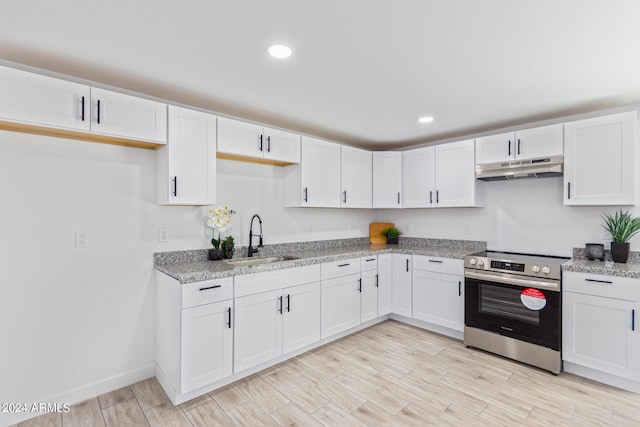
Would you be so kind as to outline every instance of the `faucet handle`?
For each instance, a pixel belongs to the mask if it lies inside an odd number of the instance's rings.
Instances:
[[[263,237],[261,234],[259,237],[259,243],[258,247],[263,247]]]

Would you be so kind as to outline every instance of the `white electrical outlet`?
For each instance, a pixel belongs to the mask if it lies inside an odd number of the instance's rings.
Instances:
[[[308,230],[307,228],[308,233],[313,233],[313,227],[312,225],[308,225]]]
[[[169,241],[168,230],[169,229],[160,228],[158,234],[158,238],[159,242],[165,243]]]
[[[603,230],[601,233],[600,238],[602,240],[607,241],[611,241],[611,236],[608,232]]]
[[[413,223],[409,223],[407,228],[409,232],[410,231],[413,231]]]
[[[465,224],[464,227],[464,234],[466,235],[470,235],[472,231],[472,227],[471,224]]]
[[[84,248],[88,247],[88,233],[83,231],[76,231],[75,236],[75,247],[78,248]]]

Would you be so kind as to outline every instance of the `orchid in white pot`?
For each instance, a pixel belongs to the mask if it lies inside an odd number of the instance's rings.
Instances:
[[[236,212],[225,205],[220,205],[207,208],[207,220],[206,225],[213,229],[213,237],[211,241],[214,249],[220,249],[221,239],[221,233],[225,232],[231,228],[231,218]],[[216,239],[216,230],[218,232],[218,236]]]

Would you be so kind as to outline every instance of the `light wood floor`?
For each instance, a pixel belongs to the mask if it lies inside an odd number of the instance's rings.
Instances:
[[[555,375],[467,347],[461,342],[393,321],[387,321],[307,353],[174,408],[154,377],[74,406],[69,414],[47,414],[20,424],[20,426],[228,426],[279,426],[363,426],[448,425],[455,426],[500,425],[507,426],[536,425],[563,426],[640,425],[640,396],[568,374]]]

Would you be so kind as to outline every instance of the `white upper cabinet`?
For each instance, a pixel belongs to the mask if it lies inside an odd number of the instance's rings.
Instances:
[[[258,159],[263,159],[285,163],[300,163],[300,135],[284,131],[269,128],[254,124],[226,118],[218,118],[218,146],[217,151],[221,153]]]
[[[435,170],[436,164],[435,151],[435,147],[425,147],[416,149],[404,151],[402,154],[403,166],[402,165],[403,177],[402,187],[403,189],[403,197],[402,202],[404,208],[416,208],[431,207],[435,205],[436,175]]]
[[[410,150],[403,152],[403,208],[410,208],[482,206],[482,195],[481,191],[483,183],[476,181],[475,174],[474,140],[466,140],[457,142]]]
[[[436,182],[435,203],[437,207],[459,207],[482,206],[482,189],[484,184],[475,180],[474,153],[474,140],[467,140],[435,146],[436,167],[435,182]]]
[[[284,205],[288,207],[294,206],[313,207],[340,207],[341,145],[309,137],[302,137],[301,156],[301,163],[297,165],[285,166],[284,171]]]
[[[145,148],[154,148],[167,142],[167,104],[115,92],[91,87],[59,79],[0,66],[0,120],[24,124],[31,127],[9,127],[7,128],[26,132],[33,131],[33,127],[51,129],[51,135],[74,137],[71,133],[54,132],[55,129],[82,132],[83,139],[137,146],[135,143],[125,143],[121,139],[133,141],[149,141],[155,144],[139,144]],[[101,138],[100,135],[113,138]]]
[[[478,138],[476,140],[476,164],[482,164],[511,161],[514,160],[522,160],[559,155],[563,155],[563,129],[562,124],[553,125],[494,135]]]
[[[373,152],[373,208],[398,208],[402,207],[402,201],[401,197],[402,189],[402,152],[398,151],[393,151],[389,152]]]
[[[91,132],[113,136],[167,143],[167,108],[166,104],[102,89],[91,88]]]
[[[84,131],[90,131],[90,115],[89,111],[90,95],[90,87],[88,86],[6,67],[0,67],[0,118],[23,123],[34,125]]]
[[[341,148],[341,207],[354,208],[372,208],[372,153],[369,151],[342,145]]]
[[[635,205],[635,189],[636,115],[635,111],[565,123],[564,131],[565,146],[564,205]]]
[[[173,106],[169,106],[169,119],[168,123],[169,133],[168,144],[157,151],[157,178],[158,204],[167,205],[210,205],[216,203],[216,116],[201,112]]]

